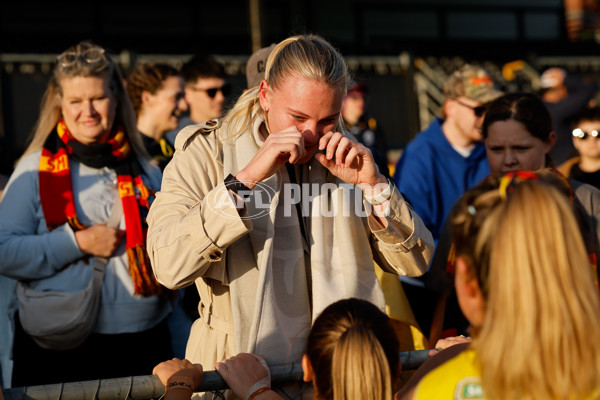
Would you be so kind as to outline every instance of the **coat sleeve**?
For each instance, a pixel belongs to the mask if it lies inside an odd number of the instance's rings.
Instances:
[[[163,172],[163,180],[161,189],[157,194],[149,212],[147,246],[153,269],[157,280],[166,287],[174,289],[192,284],[197,277],[208,277],[224,283],[228,282],[225,265],[226,248],[248,233],[252,223],[241,218],[223,183],[224,175],[222,161],[222,152],[214,132],[201,132],[201,125],[187,127],[177,135],[175,155]]]
[[[39,152],[24,158],[15,169],[6,188],[0,207],[0,274],[19,280],[30,280],[46,278],[55,274],[66,265],[80,258],[84,255],[78,247],[74,233],[67,223],[51,231],[47,230],[40,202],[38,180]]]
[[[376,262],[386,271],[400,275],[419,276],[426,272],[434,250],[434,242],[430,231],[426,228],[421,219],[407,203],[395,187],[389,202],[388,213],[386,217],[388,224],[383,230],[375,220],[374,216],[369,216],[369,226],[372,233],[371,244]]]

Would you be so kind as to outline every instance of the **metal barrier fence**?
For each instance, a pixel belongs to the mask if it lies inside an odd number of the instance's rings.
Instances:
[[[78,382],[64,383],[4,389],[3,394],[6,400],[79,400],[83,399],[102,400],[143,400],[160,399],[164,394],[165,388],[156,375],[148,375]],[[302,381],[302,370],[299,362],[281,365],[269,366],[274,388],[288,383]],[[429,358],[429,350],[417,350],[400,352],[400,359],[403,370],[415,370]],[[198,389],[199,392],[223,390],[229,387],[216,371],[205,371],[202,383]]]

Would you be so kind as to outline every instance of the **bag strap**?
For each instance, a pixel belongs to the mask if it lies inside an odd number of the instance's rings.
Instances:
[[[113,205],[111,213],[107,222],[107,226],[115,228],[119,226],[121,220],[123,208],[122,207],[122,201],[117,191],[115,203]],[[93,266],[95,272],[96,270],[99,274],[95,273],[93,278],[103,278],[104,271],[108,258],[98,257],[94,257]]]
[[[117,195],[117,197],[112,209],[111,214],[107,222],[107,226],[115,228],[119,226],[121,220],[123,208],[122,210],[122,201],[119,195]]]

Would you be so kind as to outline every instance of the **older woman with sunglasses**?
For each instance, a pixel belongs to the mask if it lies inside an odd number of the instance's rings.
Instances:
[[[32,141],[10,178],[0,209],[0,273],[40,292],[74,292],[84,290],[92,279],[97,259],[105,259],[100,304],[94,331],[87,337],[78,338],[76,345],[62,344],[60,350],[41,342],[31,329],[25,330],[22,321],[24,311],[19,308],[15,317],[14,366],[12,386],[34,385],[146,374],[158,361],[171,357],[172,352],[166,319],[171,309],[166,290],[155,281],[145,249],[145,217],[161,179],[161,172],[150,163],[135,124],[135,116],[116,65],[101,47],[88,42],[82,42],[70,48],[59,56],[43,99],[41,110]],[[119,206],[122,210],[113,228],[105,223]],[[126,362],[113,363],[125,356]]]

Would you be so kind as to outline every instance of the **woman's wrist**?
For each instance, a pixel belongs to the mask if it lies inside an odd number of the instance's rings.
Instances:
[[[263,387],[262,387],[256,390],[247,397],[247,400],[253,400],[257,399],[266,392],[273,390],[269,387],[265,387],[267,386]]]
[[[235,174],[235,178],[243,184],[249,189],[253,189],[256,184],[257,181],[251,177],[243,170]]]
[[[191,390],[189,391],[194,392],[197,386],[196,381],[193,376],[187,374],[179,373],[172,376],[167,380],[167,384],[165,386],[166,391],[177,389],[181,389],[185,388]]]
[[[360,182],[357,184],[366,195],[375,195],[380,192],[384,190],[389,182],[387,178],[382,174],[380,173],[368,182]]]
[[[359,185],[359,186],[363,192],[366,201],[374,205],[378,205],[383,203],[390,199],[393,191],[393,184],[390,180],[386,179],[382,182],[379,182],[374,185],[367,185],[363,184]]]
[[[192,386],[179,382],[173,382],[171,383],[170,383],[166,386],[165,391],[168,392],[175,390],[179,390],[180,389],[190,391],[188,392],[192,393],[195,391],[190,387]]]
[[[247,390],[244,400],[252,400],[254,399],[263,393],[271,390],[269,376],[261,379],[254,384]]]

